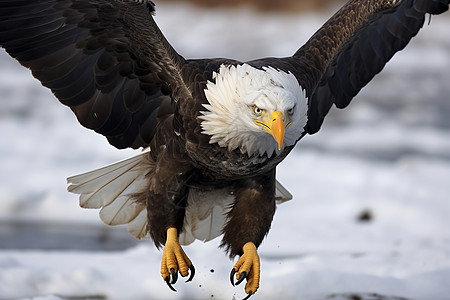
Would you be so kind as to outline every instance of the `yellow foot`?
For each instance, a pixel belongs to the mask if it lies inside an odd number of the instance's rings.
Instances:
[[[176,292],[172,285],[176,283],[178,278],[178,273],[179,271],[182,277],[186,277],[190,272],[190,276],[186,282],[186,283],[192,280],[195,274],[195,269],[193,265],[181,247],[178,241],[178,236],[176,228],[169,228],[167,231],[167,238],[163,253],[161,265],[161,274],[165,282],[166,282],[170,289]]]
[[[260,263],[259,258],[256,247],[252,242],[247,242],[243,247],[243,255],[239,258],[237,262],[231,271],[230,276],[230,280],[233,286],[241,283],[245,279],[247,279],[247,282],[245,286],[245,291],[247,295],[243,300],[247,299],[256,292],[259,287],[260,273]],[[234,282],[234,275],[236,275],[237,282]]]

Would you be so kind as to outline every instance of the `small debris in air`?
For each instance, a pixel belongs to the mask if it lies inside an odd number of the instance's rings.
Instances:
[[[372,211],[369,209],[363,209],[365,210],[361,211],[357,218],[357,221],[362,222],[369,222],[373,221],[374,217]]]

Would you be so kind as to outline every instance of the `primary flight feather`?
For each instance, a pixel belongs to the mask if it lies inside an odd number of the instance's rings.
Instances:
[[[276,204],[293,198],[275,178],[275,169],[303,136],[317,132],[331,107],[344,108],[398,50],[402,50],[423,26],[426,14],[440,14],[448,10],[450,0],[351,0],[332,17],[293,56],[280,58],[265,58],[244,62],[228,59],[186,59],[176,52],[165,38],[154,21],[155,4],[147,0],[0,0],[0,45],[24,66],[65,105],[69,106],[82,125],[103,135],[117,148],[145,148],[136,156],[106,167],[69,178],[69,191],[80,194],[80,206],[88,208],[101,208],[100,217],[107,225],[127,224],[128,231],[137,238],[150,237],[157,247],[164,247],[161,269],[162,277],[172,290],[179,274],[190,281],[195,273],[194,266],[182,248],[196,239],[208,241],[222,235],[222,245],[231,257],[241,256],[230,273],[232,285],[248,280],[245,289],[248,298],[259,289],[260,266],[257,249],[270,228]]]

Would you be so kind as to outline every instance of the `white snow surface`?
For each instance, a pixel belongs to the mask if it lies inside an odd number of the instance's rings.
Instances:
[[[362,299],[450,299],[450,71],[450,13],[432,18],[430,26],[426,26],[405,50],[397,54],[380,75],[360,93],[346,110],[332,110],[319,134],[306,137],[278,168],[278,179],[294,195],[294,199],[278,207],[270,232],[259,249],[262,268],[261,287],[251,299],[350,299],[357,294]],[[118,150],[110,146],[105,138],[81,127],[70,110],[62,105],[23,68],[1,51],[0,64],[0,222],[27,222],[62,224],[103,226],[95,211],[79,209],[77,196],[67,193],[65,178],[121,159],[136,153],[131,150]],[[11,237],[0,236],[0,299],[240,299],[245,296],[242,286],[232,287],[227,278],[233,264],[218,247],[220,238],[208,243],[197,242],[185,248],[197,270],[193,282],[185,284],[181,278],[175,286],[177,293],[170,291],[159,275],[161,252],[148,241],[124,250],[107,251],[4,249],[1,244]],[[229,57],[244,60],[258,57],[291,55],[330,16],[332,12],[300,14],[259,13],[246,8],[207,10],[188,5],[157,3],[157,22],[169,40],[184,57]],[[358,222],[358,216],[364,211],[371,211],[372,221]]]

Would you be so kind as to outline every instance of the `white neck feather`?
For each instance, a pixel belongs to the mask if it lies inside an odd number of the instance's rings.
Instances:
[[[209,104],[203,106],[207,110],[201,112],[203,133],[211,136],[210,143],[217,143],[231,151],[239,148],[241,152],[250,155],[266,155],[270,157],[274,152],[279,153],[277,145],[272,136],[254,123],[253,105],[270,109],[282,110],[295,104],[295,109],[291,118],[292,123],[286,130],[282,150],[287,146],[295,144],[303,132],[307,121],[307,100],[297,80],[293,74],[267,67],[260,70],[246,64],[235,66],[221,66],[218,73],[213,74],[214,83],[208,81],[205,94]]]

